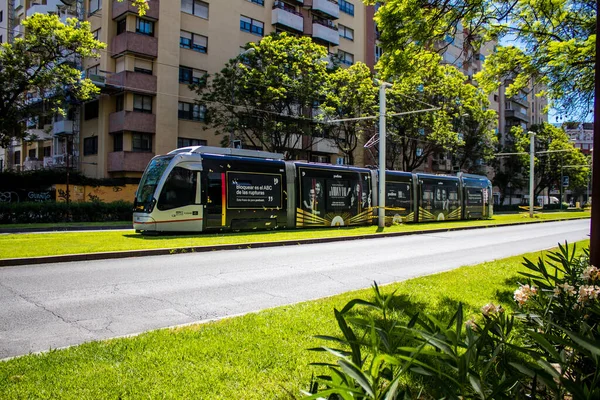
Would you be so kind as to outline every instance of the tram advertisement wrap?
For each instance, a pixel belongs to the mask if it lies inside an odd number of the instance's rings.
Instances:
[[[241,172],[227,172],[228,192],[228,208],[241,208],[245,209],[260,208],[282,208],[282,176],[278,174],[256,174]]]

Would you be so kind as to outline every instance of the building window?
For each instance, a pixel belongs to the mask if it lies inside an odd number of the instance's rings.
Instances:
[[[256,4],[263,6],[264,6],[264,0],[247,0],[249,1]]]
[[[196,84],[205,85],[205,80],[207,73],[206,71],[184,66],[179,66],[179,82],[186,84]]]
[[[3,22],[3,10],[0,10],[0,22]]]
[[[51,146],[47,146],[43,148],[43,156],[46,157],[50,157],[51,155]]]
[[[185,31],[180,31],[180,47],[184,48],[189,49],[203,53],[207,53],[207,42],[208,38],[204,36]]]
[[[339,36],[346,39],[353,41],[354,39],[354,30],[350,28],[340,24],[338,24],[338,28]]]
[[[132,133],[132,151],[137,152],[152,152],[152,134],[140,133]]]
[[[126,20],[125,18],[118,21],[117,22],[117,35],[119,35],[125,32],[126,32]]]
[[[15,165],[20,165],[21,163],[21,151],[15,151],[14,154],[14,160],[13,160]]]
[[[135,111],[147,113],[152,113],[152,96],[149,96],[134,94],[134,103],[133,110]]]
[[[3,37],[4,36],[0,35],[0,43],[3,43]]]
[[[343,50],[338,50],[338,56],[340,60],[340,62],[346,65],[352,65],[354,62],[354,55],[350,53],[342,51]]]
[[[377,62],[381,57],[383,53],[383,48],[379,46],[376,45],[375,48],[375,61]]]
[[[152,21],[142,19],[138,17],[137,19],[136,17],[136,32],[142,34],[149,36],[154,36],[154,22]]]
[[[123,151],[123,133],[121,132],[119,133],[114,133],[113,136],[113,151],[117,152],[119,151]]]
[[[181,0],[181,10],[186,13],[201,17],[201,18],[208,19],[208,15],[209,5],[203,1],[197,0]]]
[[[84,106],[84,120],[88,120],[96,118],[98,118],[99,112],[99,102],[100,101],[97,100],[86,103]]]
[[[263,37],[264,31],[264,23],[241,15],[240,20],[240,29],[243,31],[258,35]]]
[[[208,141],[200,139],[183,138],[179,137],[178,140],[177,144],[177,148],[187,147],[194,146],[206,146]]]
[[[98,29],[92,32],[92,34],[95,40],[100,40],[101,28]]]
[[[153,64],[151,60],[136,58],[134,61],[134,71],[140,73],[152,75],[153,71]]]
[[[28,156],[29,160],[37,160],[36,153],[36,149],[29,149],[28,152]]]
[[[99,137],[95,136],[94,137],[84,138],[84,156],[92,155],[96,155],[98,152],[98,138]]]
[[[181,119],[196,121],[204,121],[206,112],[206,108],[204,106],[196,104],[184,102],[179,102],[178,107],[178,118]]]
[[[118,112],[122,111],[124,110],[124,106],[125,98],[124,94],[123,94],[116,96],[116,104],[115,111]]]
[[[351,3],[345,0],[339,0],[339,10],[349,15],[354,16],[354,5]]]
[[[94,13],[102,8],[102,0],[90,0],[89,3],[89,14],[93,14]]]

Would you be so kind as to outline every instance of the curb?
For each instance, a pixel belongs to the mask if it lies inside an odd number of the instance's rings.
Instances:
[[[590,217],[575,218],[526,222],[469,227],[446,228],[405,232],[379,233],[364,235],[329,238],[323,238],[251,243],[185,247],[181,248],[169,248],[96,253],[50,256],[4,259],[0,259],[0,267],[16,266],[83,261],[90,261],[162,255],[206,252],[228,250],[237,250],[253,248],[260,248],[334,242],[352,240],[371,239],[417,235],[455,231],[513,226],[587,219]]]

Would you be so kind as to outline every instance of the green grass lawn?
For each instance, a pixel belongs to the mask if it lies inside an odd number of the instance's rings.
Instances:
[[[132,221],[109,221],[107,222],[81,222],[59,223],[46,223],[24,224],[11,224],[1,225],[0,228],[16,229],[29,228],[54,229],[67,228],[90,227],[113,227],[128,226],[132,227]]]
[[[492,220],[454,221],[399,225],[385,228],[381,231],[375,226],[312,229],[277,231],[266,231],[239,233],[149,236],[144,236],[133,231],[77,232],[37,234],[14,234],[0,235],[0,259],[116,251],[166,248],[170,249],[225,244],[234,244],[247,245],[253,243],[364,235],[398,232],[411,232],[425,230],[471,226],[485,226],[561,219],[590,217],[590,212],[554,212],[538,214],[532,219],[527,215],[521,214],[496,215]]]
[[[327,360],[327,354],[311,352],[306,349],[326,344],[312,337],[319,334],[338,335],[333,315],[333,307],[340,308],[352,298],[371,299],[371,290],[361,290],[324,299],[271,309],[238,317],[183,328],[158,330],[135,337],[96,342],[39,355],[30,355],[0,363],[0,397],[4,399],[37,398],[82,399],[118,398],[211,399],[287,399],[299,396],[300,389],[307,389],[312,373],[319,374],[318,367],[308,366],[311,362]],[[454,312],[459,301],[464,304],[466,316],[477,313],[481,306],[489,302],[500,303],[508,310],[513,309],[512,295],[520,279],[522,256],[518,256],[389,285],[383,288],[384,293],[396,292],[393,305],[396,315],[405,320],[407,315],[420,311],[445,319]],[[541,253],[533,253],[525,256],[535,260]],[[589,241],[583,241],[577,247],[589,246]]]

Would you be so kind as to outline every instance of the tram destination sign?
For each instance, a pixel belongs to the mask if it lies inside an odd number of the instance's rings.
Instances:
[[[279,174],[266,174],[234,172],[227,172],[228,199],[227,200],[228,208],[250,209],[255,208],[281,208],[282,196],[282,176]]]

